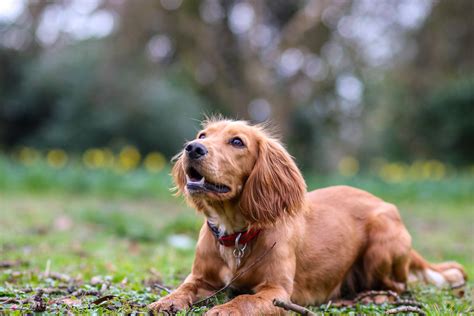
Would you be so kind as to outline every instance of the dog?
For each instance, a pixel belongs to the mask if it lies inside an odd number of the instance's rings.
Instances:
[[[209,119],[203,123],[203,128],[195,139],[185,144],[184,150],[176,158],[172,173],[178,194],[184,195],[188,203],[206,217],[200,232],[191,273],[174,292],[149,305],[152,312],[172,313],[188,308],[194,303],[227,285],[243,294],[208,311],[207,315],[250,315],[283,314],[283,310],[273,305],[274,299],[305,305],[320,304],[369,290],[391,290],[399,293],[405,290],[408,279],[422,281],[439,286],[462,284],[467,278],[463,267],[455,262],[432,264],[423,259],[411,246],[411,238],[396,207],[367,192],[349,186],[335,186],[308,192],[301,173],[294,161],[278,140],[271,136],[265,127],[244,122],[221,119]]]

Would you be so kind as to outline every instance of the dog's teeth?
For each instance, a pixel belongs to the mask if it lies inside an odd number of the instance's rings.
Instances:
[[[186,180],[188,183],[192,183],[200,185],[204,185],[205,181],[205,178],[203,177],[198,181],[196,181],[192,179],[187,175],[186,176]]]

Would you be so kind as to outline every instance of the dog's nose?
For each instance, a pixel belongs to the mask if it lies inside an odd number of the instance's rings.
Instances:
[[[185,148],[185,150],[189,158],[194,159],[198,159],[203,156],[207,154],[208,152],[207,148],[202,144],[197,142],[191,142],[193,143],[189,143]]]

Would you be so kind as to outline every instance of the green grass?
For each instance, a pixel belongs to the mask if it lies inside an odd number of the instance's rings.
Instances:
[[[171,185],[167,170],[155,175],[139,170],[125,174],[104,170],[88,170],[73,164],[61,170],[54,170],[40,163],[27,168],[0,157],[0,263],[22,261],[9,267],[0,268],[0,313],[24,314],[36,310],[31,301],[39,287],[45,291],[42,297],[47,313],[112,313],[146,312],[145,306],[167,293],[159,287],[175,288],[190,271],[197,234],[203,219],[185,205],[181,199],[173,198],[168,189]],[[348,184],[366,189],[398,205],[406,224],[414,239],[414,247],[431,261],[456,260],[465,265],[470,277],[474,277],[474,178],[460,175],[439,181],[387,183],[371,175],[350,178],[308,175],[308,186],[314,188],[335,184]],[[464,298],[459,298],[450,290],[439,290],[426,286],[411,288],[414,299],[425,304],[425,310],[430,316],[466,312],[473,307],[473,282],[469,282]],[[389,305],[358,305],[350,307],[311,307],[315,311],[336,314],[342,313],[371,314],[385,311]],[[169,236],[179,237],[183,242],[179,248]],[[106,296],[106,300],[97,303],[97,299]],[[220,297],[217,302],[224,302],[227,297]],[[208,306],[194,312],[205,311]]]

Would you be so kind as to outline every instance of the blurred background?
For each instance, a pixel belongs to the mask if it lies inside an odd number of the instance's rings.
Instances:
[[[25,146],[44,151],[59,149],[68,154],[82,154],[89,148],[109,148],[115,153],[130,145],[142,155],[157,151],[167,160],[178,151],[185,140],[193,137],[204,114],[221,113],[230,117],[258,122],[269,120],[280,130],[284,140],[302,168],[323,171],[335,171],[343,163],[366,167],[381,159],[404,162],[431,159],[461,167],[474,163],[474,31],[473,20],[474,4],[471,0],[449,1],[412,0],[392,1],[323,1],[224,1],[210,0],[198,1],[166,0],[154,1],[92,0],[48,1],[2,0],[0,6],[0,145],[4,152],[12,152]]]
[[[473,276],[474,267],[474,1],[390,0],[224,0],[0,0],[0,267],[11,267],[0,275],[0,294],[17,295],[21,286],[56,286],[64,283],[128,293],[142,308],[162,294],[152,284],[177,285],[190,270],[195,242],[202,220],[179,199],[171,197],[170,158],[181,149],[184,142],[194,137],[204,116],[217,113],[257,123],[270,120],[304,172],[309,189],[335,184],[350,184],[367,190],[397,204],[413,237],[415,247],[430,260],[459,260]],[[472,306],[472,297],[467,301],[443,305],[463,313],[463,306]],[[50,282],[51,271],[62,272],[62,276]],[[65,303],[50,312],[73,308]],[[130,300],[119,303],[131,307]],[[116,311],[129,311],[116,306]],[[88,310],[91,299],[83,307]]]

